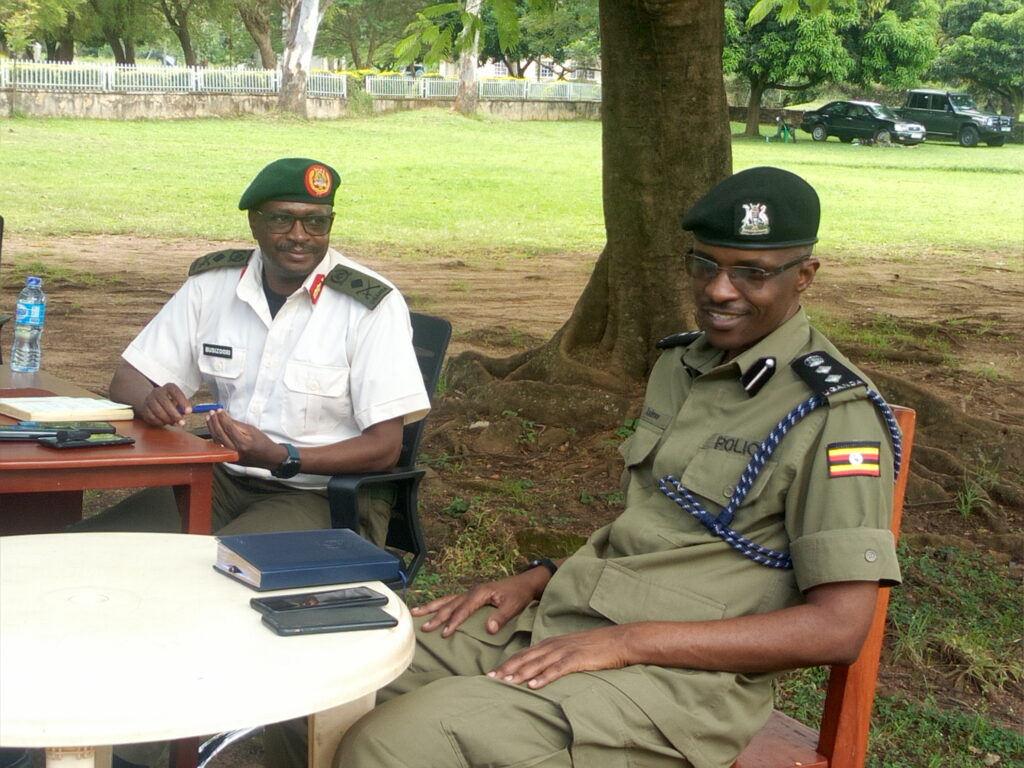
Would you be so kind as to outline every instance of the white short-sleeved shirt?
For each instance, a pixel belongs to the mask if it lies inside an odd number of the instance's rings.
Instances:
[[[190,397],[204,384],[233,418],[259,428],[275,441],[292,443],[299,448],[321,446],[356,437],[373,424],[401,416],[406,424],[425,417],[430,407],[413,347],[409,311],[402,296],[388,280],[331,249],[298,291],[291,295],[272,319],[262,287],[263,258],[257,247],[245,267],[214,268],[191,277],[122,353],[125,360],[158,385],[174,382]],[[337,265],[359,272],[393,289],[373,308],[325,283],[327,274]],[[297,488],[326,488],[327,476],[300,473],[284,483]],[[233,473],[270,479],[267,469],[227,464]]]

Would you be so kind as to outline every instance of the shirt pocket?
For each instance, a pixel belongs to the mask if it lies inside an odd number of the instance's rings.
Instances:
[[[664,433],[664,429],[640,421],[634,433],[619,446],[618,450],[624,461],[624,468],[621,478],[621,484],[624,491],[628,482],[631,470],[637,468],[651,457]],[[644,480],[643,485],[649,485],[653,484],[648,480]],[[636,482],[640,482],[640,474],[634,477]],[[644,476],[648,477],[650,472]]]
[[[231,351],[231,358],[200,354],[198,360],[198,366],[207,387],[211,392],[215,400],[227,404],[244,384],[244,377],[246,358],[246,350],[235,346]]]
[[[303,435],[329,433],[333,431],[343,422],[352,422],[349,383],[350,368],[346,366],[328,366],[292,361],[286,365],[283,377],[285,395],[281,420],[285,433],[294,438]]]
[[[710,501],[722,509],[727,505],[749,461],[749,457],[730,454],[719,450],[701,449],[687,465],[680,479],[681,484],[693,493]],[[776,464],[770,461],[763,466],[740,506],[753,504],[758,501],[767,488],[776,469]]]
[[[623,624],[644,621],[697,621],[721,619],[726,615],[726,606],[718,601],[676,584],[671,587],[651,581],[640,574],[609,560],[602,570],[589,602],[590,607],[596,612],[617,624]]]

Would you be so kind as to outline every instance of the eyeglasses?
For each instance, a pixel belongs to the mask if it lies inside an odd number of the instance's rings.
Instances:
[[[285,234],[291,232],[296,221],[300,221],[306,233],[311,236],[323,236],[330,232],[335,214],[325,215],[315,215],[297,216],[280,212],[266,213],[255,209],[254,214],[260,217],[267,231],[274,234]]]
[[[809,259],[812,254],[806,254],[790,261],[773,270],[767,270],[757,267],[739,266],[723,267],[711,260],[698,255],[691,249],[685,256],[685,262],[688,274],[695,280],[703,282],[711,281],[720,271],[725,272],[734,286],[738,288],[756,288],[762,286],[770,279]]]

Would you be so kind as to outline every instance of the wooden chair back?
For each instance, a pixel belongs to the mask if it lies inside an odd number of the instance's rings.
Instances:
[[[890,589],[884,587],[879,590],[872,626],[857,659],[852,665],[835,665],[831,667],[822,718],[818,732],[777,710],[734,764],[734,768],[863,768],[867,752],[871,715],[881,653]],[[898,539],[914,441],[916,412],[907,407],[891,406],[902,434],[902,469],[895,485],[891,529]]]

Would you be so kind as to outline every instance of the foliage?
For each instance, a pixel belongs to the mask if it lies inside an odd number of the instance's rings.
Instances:
[[[473,6],[478,12],[473,12],[468,3],[451,2],[427,6],[406,29],[406,36],[395,48],[396,61],[402,66],[421,60],[429,67],[434,67],[440,60],[460,51],[476,40],[483,31],[482,7],[477,2]],[[493,15],[495,31],[500,51],[512,51],[518,46],[521,32],[516,10],[516,0],[489,0],[486,6]],[[536,10],[551,8],[555,0],[526,0],[528,10]]]
[[[484,32],[480,55],[481,62],[487,60],[504,61],[514,76],[521,76],[531,63],[541,60],[550,61],[560,73],[567,71],[566,63],[572,62],[576,65],[596,67],[600,54],[600,38],[598,26],[598,9],[596,0],[561,0],[544,9],[533,8],[524,0],[517,0],[516,9],[520,31],[519,41],[512,49],[503,49],[500,42],[495,14],[488,6],[483,12]]]
[[[317,50],[319,54],[335,56],[345,55],[353,68],[360,69],[369,67],[384,68],[394,61],[394,49],[401,38],[405,28],[415,17],[422,4],[419,0],[334,0],[324,17],[318,37]]]
[[[933,72],[936,77],[949,82],[965,82],[998,95],[1012,105],[1013,114],[1016,118],[1024,108],[1024,12],[1024,3],[1020,0],[998,0],[982,3],[977,0],[960,0],[946,7],[940,18],[944,32],[950,37],[941,50]]]
[[[749,22],[755,0],[726,0],[726,15],[732,17],[727,24],[726,49],[722,63],[731,69],[725,70],[739,75],[750,84],[747,134],[756,135],[761,99],[764,92],[771,89],[800,90],[812,87],[824,81],[842,81],[853,68],[853,59],[844,46],[843,32],[857,22],[856,9],[844,2],[834,2],[835,8],[813,14],[801,14],[787,23],[771,16],[755,25]]]
[[[893,3],[879,12],[863,14],[857,26],[848,30],[846,46],[854,54],[855,68],[850,77],[852,81],[864,85],[878,83],[888,89],[900,89],[914,87],[920,83],[920,78],[932,63],[937,53],[936,37],[938,29],[936,18],[937,6],[933,0],[916,0],[909,3]]]

